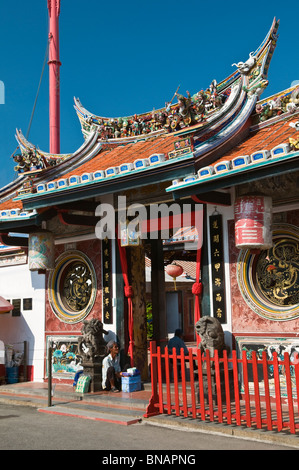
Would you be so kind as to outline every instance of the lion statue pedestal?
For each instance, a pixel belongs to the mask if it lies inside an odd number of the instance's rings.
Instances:
[[[82,358],[83,374],[91,377],[90,390],[93,393],[102,390],[102,361],[106,353],[106,342],[103,337],[103,334],[109,334],[103,328],[103,323],[97,319],[92,319],[89,321],[85,320],[81,331],[82,335],[78,341],[78,350]]]

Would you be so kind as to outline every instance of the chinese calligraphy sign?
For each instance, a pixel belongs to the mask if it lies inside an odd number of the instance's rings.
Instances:
[[[226,314],[225,291],[224,264],[223,243],[223,239],[222,218],[221,214],[211,215],[209,219],[210,225],[210,244],[211,254],[212,276],[213,305],[214,315],[219,321],[221,323],[226,323]]]

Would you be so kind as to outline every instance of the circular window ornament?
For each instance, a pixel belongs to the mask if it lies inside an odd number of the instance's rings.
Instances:
[[[259,254],[255,254],[248,250],[241,250],[238,258],[237,269],[237,278],[239,287],[243,297],[246,302],[251,309],[264,318],[276,321],[282,321],[291,320],[299,317],[299,231],[297,227],[285,224],[273,228],[273,247],[267,250],[262,250]]]
[[[56,261],[54,270],[50,273],[48,287],[50,304],[55,315],[62,321],[66,323],[76,323],[83,320],[89,313],[94,305],[96,294],[96,276],[94,268],[91,262],[82,252],[76,251],[71,251],[61,255]]]

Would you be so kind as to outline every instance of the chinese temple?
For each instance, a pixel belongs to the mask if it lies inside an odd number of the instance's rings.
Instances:
[[[109,338],[115,336],[119,339],[123,356],[141,371],[143,381],[148,379],[148,339],[153,338],[163,346],[178,327],[183,328],[186,342],[196,343],[194,328],[197,319],[204,315],[216,317],[222,325],[226,342],[231,348],[272,352],[295,351],[299,346],[299,288],[298,281],[299,259],[299,87],[294,86],[267,98],[260,99],[268,84],[268,69],[277,43],[279,21],[275,20],[260,46],[241,62],[233,64],[233,74],[219,82],[211,76],[211,83],[193,94],[177,91],[165,107],[141,114],[110,118],[86,110],[77,97],[73,102],[82,130],[84,144],[74,153],[60,154],[56,139],[49,152],[44,152],[28,141],[20,130],[16,131],[19,153],[14,156],[17,179],[0,190],[0,227],[2,246],[0,250],[0,295],[16,308],[0,314],[1,341],[14,343],[26,339],[29,343],[29,363],[32,381],[47,379],[46,356],[49,346],[54,344],[57,352],[55,374],[58,379],[72,380],[79,363],[77,345],[83,322],[95,318],[102,321]],[[56,119],[53,125],[53,134],[58,126]],[[50,62],[59,66],[57,58]]]

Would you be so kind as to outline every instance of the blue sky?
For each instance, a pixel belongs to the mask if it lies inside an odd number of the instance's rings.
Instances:
[[[188,89],[191,94],[208,87],[213,79],[220,81],[235,70],[230,64],[248,59],[249,53],[258,47],[268,32],[274,17],[280,19],[279,38],[269,70],[269,86],[263,94],[263,98],[290,87],[292,83],[299,80],[299,67],[298,2],[286,3],[275,0],[271,2],[252,1],[248,3],[233,0],[229,2],[203,2],[199,0],[152,0],[148,2],[135,1],[61,0],[60,28],[61,92],[61,153],[72,153],[83,144],[83,137],[73,105],[74,96],[79,97],[84,107],[96,114],[106,116],[120,116],[144,112],[161,107],[172,98],[178,85],[184,95]],[[26,135],[42,70],[48,35],[48,21],[47,0],[15,0],[11,2],[0,0],[0,80],[5,85],[5,103],[0,105],[0,188],[15,178],[13,158],[9,158],[16,148],[15,129],[20,129]],[[48,70],[46,66],[28,140],[45,152],[49,150]]]

